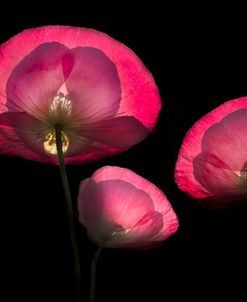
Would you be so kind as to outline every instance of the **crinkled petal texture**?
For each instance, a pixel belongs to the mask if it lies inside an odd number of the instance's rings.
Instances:
[[[108,247],[125,248],[146,248],[154,246],[176,232],[178,225],[178,219],[164,193],[151,183],[128,169],[111,166],[105,166],[95,172],[91,178],[86,179],[81,182],[78,199],[78,204],[79,220],[86,228],[91,239],[98,244]]]
[[[235,100],[228,101],[209,113],[197,122],[188,132],[185,137],[179,153],[178,159],[175,170],[175,179],[180,189],[191,195],[192,197],[204,200],[204,204],[217,207],[222,206],[227,206],[247,200],[247,103],[247,97],[243,97]]]
[[[124,45],[103,33],[90,29],[61,26],[47,26],[39,28],[26,30],[0,46],[0,152],[38,161],[57,163],[56,155],[48,152],[44,147],[44,143],[51,134],[53,127],[58,124],[62,125],[67,141],[67,149],[64,155],[66,163],[76,163],[95,160],[115,154],[124,150],[141,141],[154,129],[161,107],[159,92],[152,76],[136,55]],[[47,143],[52,144],[53,139]]]

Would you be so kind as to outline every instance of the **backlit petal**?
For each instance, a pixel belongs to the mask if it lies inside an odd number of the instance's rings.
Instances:
[[[97,184],[91,180],[83,190],[80,190],[81,198],[81,209],[82,215],[87,215],[82,217],[84,223],[89,227],[92,223],[96,223],[98,229],[103,229],[106,221],[113,222],[125,229],[133,228],[144,215],[153,210],[153,202],[145,191],[138,190],[129,183],[121,180],[113,180],[102,182]]]
[[[93,174],[92,179],[97,183],[103,181],[115,179],[123,180],[127,180],[135,187],[140,190],[144,190],[151,198],[154,204],[155,210],[161,213],[164,217],[170,213],[168,212],[173,212],[171,205],[162,191],[152,183],[137,174],[129,169],[119,167],[111,166],[106,166],[100,169],[99,169]],[[176,217],[174,214],[174,220],[175,218]]]
[[[84,135],[91,140],[101,142],[105,144],[113,147],[122,148],[126,148],[138,143],[144,139],[148,134],[147,130],[139,121],[132,117],[116,117],[116,118],[105,120],[95,123],[88,125],[84,131]]]
[[[47,115],[49,105],[54,97],[57,95],[58,90],[62,85],[64,81],[64,74],[61,62],[62,58],[68,50],[66,47],[58,43],[52,42],[54,43],[46,43],[39,46],[24,58],[13,70],[9,78],[6,86],[7,106],[10,111],[25,112],[37,118],[45,118]]]
[[[66,81],[66,85],[69,96],[73,103],[76,112],[79,118],[86,121],[96,121],[104,118],[113,116],[117,111],[119,107],[121,96],[120,83],[116,67],[114,63],[100,50],[92,47],[79,47],[70,51],[70,55],[73,57],[74,61],[73,69]]]

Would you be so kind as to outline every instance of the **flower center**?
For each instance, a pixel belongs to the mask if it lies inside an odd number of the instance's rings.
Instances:
[[[47,134],[45,137],[44,142],[44,148],[46,152],[53,155],[57,155],[56,137],[56,133],[55,129],[51,129]],[[69,145],[69,140],[66,134],[62,131],[61,130],[61,134],[62,148],[64,154],[68,149]]]

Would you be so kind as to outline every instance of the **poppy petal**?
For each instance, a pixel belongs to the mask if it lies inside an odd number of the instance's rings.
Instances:
[[[47,114],[49,105],[55,96],[65,80],[61,62],[62,58],[68,50],[66,47],[58,43],[52,42],[54,43],[46,43],[39,46],[24,58],[13,70],[8,80],[6,88],[7,106],[10,111],[25,112],[37,118],[44,118]]]
[[[117,111],[119,107],[121,96],[120,82],[115,64],[100,50],[92,47],[78,47],[70,51],[70,53],[73,57],[74,63],[72,71],[66,81],[66,85],[70,99],[75,107],[74,111],[82,120],[91,121],[96,121],[104,118],[113,116]]]
[[[93,174],[92,179],[97,183],[103,181],[114,179],[124,180],[128,179],[129,182],[139,190],[144,190],[151,198],[154,204],[155,211],[161,212],[163,217],[164,223],[164,229],[167,225],[165,221],[167,221],[168,224],[173,221],[178,226],[177,222],[177,218],[172,208],[172,207],[164,193],[157,187],[146,179],[138,175],[134,172],[128,169],[119,167],[110,166],[106,166],[100,169],[99,169]]]
[[[26,113],[20,112],[8,112],[6,113],[0,114],[0,137],[1,147],[0,149],[2,153],[10,155],[20,155],[27,159],[29,155],[32,158],[38,159],[42,161],[48,161],[48,155],[44,151],[43,141],[38,138],[37,133],[43,132],[45,125],[38,120],[30,116]],[[7,142],[9,137],[9,143]]]
[[[97,184],[91,180],[90,180],[84,189],[80,189],[81,201],[80,207],[82,215],[87,215],[81,217],[83,221],[88,227],[92,228],[92,223],[96,223],[97,227],[100,229],[104,228],[105,221],[113,222],[125,229],[129,229],[136,225],[141,217],[142,217],[153,209],[153,204],[151,199],[145,192],[138,190],[129,183],[121,180],[114,180],[103,182]],[[98,223],[101,219],[102,223]]]
[[[149,134],[147,130],[139,121],[132,117],[116,117],[116,118],[105,120],[95,123],[89,125],[84,129],[82,130],[84,136],[93,141],[98,141],[107,145],[118,148],[126,148],[138,143],[141,141]]]

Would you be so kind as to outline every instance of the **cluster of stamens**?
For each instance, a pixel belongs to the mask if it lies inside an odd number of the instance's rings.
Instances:
[[[69,116],[71,113],[72,106],[71,101],[68,96],[67,96],[60,92],[57,96],[55,96],[50,106],[50,113],[55,113],[58,115],[62,113],[63,114],[65,114]]]
[[[49,121],[52,126],[47,129],[43,144],[44,148],[45,151],[50,154],[55,155],[57,154],[56,136],[56,132],[55,128],[58,124],[63,130],[61,131],[61,135],[62,149],[64,154],[68,149],[69,145],[69,141],[68,137],[65,132],[64,127],[67,124],[72,111],[72,107],[71,100],[67,97],[69,96],[62,94],[64,93],[60,93],[54,97],[51,103],[49,111]]]

